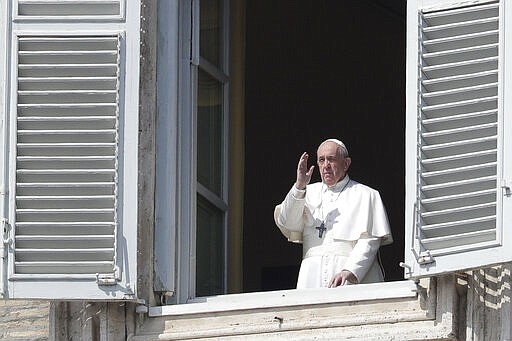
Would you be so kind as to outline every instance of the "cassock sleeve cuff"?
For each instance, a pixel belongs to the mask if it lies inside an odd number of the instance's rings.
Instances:
[[[297,189],[295,185],[293,185],[291,191],[292,196],[296,199],[304,199],[305,197],[306,190]]]

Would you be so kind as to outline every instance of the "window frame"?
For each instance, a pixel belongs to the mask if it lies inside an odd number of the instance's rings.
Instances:
[[[227,71],[222,72],[199,56],[199,28],[199,0],[158,3],[158,16],[166,20],[158,20],[159,41],[166,40],[165,47],[159,46],[157,68],[158,72],[157,101],[158,112],[157,119],[156,203],[155,234],[162,237],[157,238],[155,244],[155,273],[154,290],[166,296],[168,301],[174,303],[185,303],[195,297],[195,251],[197,194],[205,191],[205,186],[198,185],[196,168],[197,152],[197,111],[196,107],[197,89],[197,74],[199,69],[216,78],[220,76],[223,86],[223,130],[229,131],[229,78]],[[225,133],[223,137],[222,184],[222,198],[217,198],[224,203],[224,244],[223,267],[227,269],[227,261],[228,183],[229,151],[228,146],[229,136]],[[219,52],[225,57],[221,66],[224,70],[228,68],[229,47],[223,43],[224,50]],[[223,36],[224,43],[229,40],[229,30],[224,29]],[[223,19],[227,21],[229,6],[223,8]],[[224,292],[227,286],[227,270],[223,277]],[[210,193],[202,193],[208,199]],[[162,36],[167,35],[168,40]],[[170,18],[167,13],[172,13]]]
[[[229,195],[229,131],[230,111],[229,100],[230,96],[229,89],[229,65],[230,61],[229,54],[229,0],[219,0],[220,8],[219,19],[222,31],[219,42],[219,65],[215,65],[202,56],[200,42],[200,1],[193,1],[192,16],[192,40],[191,59],[193,96],[192,101],[195,137],[193,143],[195,147],[194,169],[195,183],[195,207],[193,211],[196,218],[198,195],[202,196],[207,202],[223,213],[223,262],[222,266],[224,270],[223,277],[223,292],[227,293],[228,281],[227,277],[228,269],[228,242],[227,233],[228,229]],[[198,154],[197,134],[198,128],[198,92],[199,86],[198,79],[200,70],[221,84],[222,96],[222,111],[221,162],[222,173],[220,177],[221,184],[220,193],[216,194],[200,183],[197,176]],[[192,260],[190,267],[191,276],[190,285],[191,298],[196,296],[196,256]],[[190,247],[194,255],[197,255],[196,249],[197,231],[197,222],[194,220]]]

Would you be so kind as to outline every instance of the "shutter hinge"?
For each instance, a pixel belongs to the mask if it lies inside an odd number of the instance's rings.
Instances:
[[[510,181],[505,180],[507,179],[502,179],[501,182],[501,188],[503,189],[504,195],[504,196],[509,197],[511,197],[512,195],[512,193],[510,185]]]
[[[116,265],[114,273],[105,274],[101,274],[97,273],[96,276],[96,283],[99,285],[108,286],[117,285],[117,282],[120,281],[119,274],[119,269]]]
[[[411,250],[413,253],[416,260],[419,265],[423,265],[428,264],[436,262],[435,261],[434,257],[432,256],[429,250],[423,251],[419,255],[413,247]]]
[[[149,309],[148,308],[146,304],[144,299],[138,299],[137,301],[137,305],[135,311],[139,314],[143,314],[147,313]]]
[[[428,250],[420,254],[418,258],[417,256],[417,260],[418,264],[422,265],[431,263],[435,262],[434,258],[430,253]]]
[[[9,224],[7,219],[3,218],[1,219],[0,220],[0,228],[2,232],[2,241],[3,245],[10,245],[12,244],[12,240],[9,236],[9,232],[8,230]]]
[[[117,284],[117,280],[113,274],[98,274],[97,272],[96,277],[96,283],[99,285],[109,286],[110,285],[115,285]]]

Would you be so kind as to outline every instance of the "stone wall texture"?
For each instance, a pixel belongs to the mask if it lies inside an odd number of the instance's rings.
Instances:
[[[49,319],[50,303],[41,301],[0,300],[0,339],[5,340],[49,340]]]

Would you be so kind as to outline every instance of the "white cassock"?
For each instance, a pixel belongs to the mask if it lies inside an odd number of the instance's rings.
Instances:
[[[299,190],[293,186],[283,202],[275,208],[274,215],[275,222],[283,234],[289,241],[303,243],[303,258],[298,277],[297,288],[308,288],[327,287],[333,276],[343,270],[348,270],[353,273],[360,283],[367,283],[383,281],[383,275],[378,261],[377,252],[380,246],[392,243],[392,237],[386,212],[378,191],[352,180],[346,175],[342,180],[330,188],[321,182],[308,185],[305,190]]]

